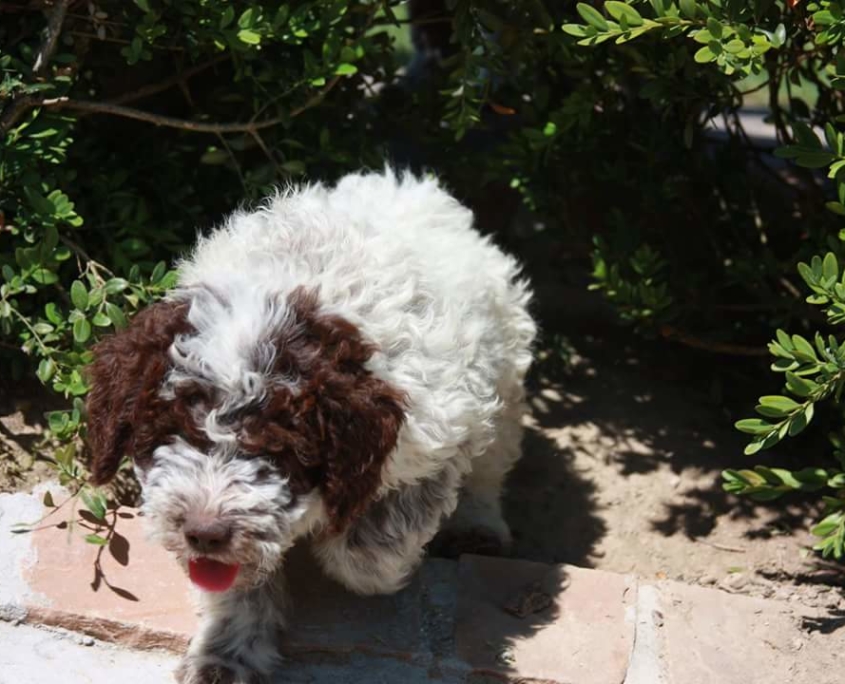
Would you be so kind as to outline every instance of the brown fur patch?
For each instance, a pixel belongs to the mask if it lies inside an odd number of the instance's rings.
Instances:
[[[241,440],[245,451],[272,455],[284,473],[289,474],[294,491],[305,491],[320,486],[334,531],[338,531],[367,509],[381,485],[381,471],[396,442],[404,418],[403,395],[367,371],[364,366],[376,347],[364,339],[356,327],[341,317],[319,313],[317,295],[299,288],[288,297],[297,325],[294,334],[275,340],[277,352],[273,373],[296,378],[296,392],[280,384],[270,390],[266,401],[259,410],[245,417],[242,423]]]
[[[162,399],[158,394],[169,366],[168,349],[176,335],[189,332],[191,328],[186,319],[188,308],[186,303],[158,302],[148,307],[133,318],[128,328],[102,339],[94,348],[94,362],[86,369],[91,389],[87,398],[87,440],[91,453],[92,480],[98,484],[108,482],[115,474],[124,455],[131,455],[142,466],[154,450],[170,434],[185,432],[192,437],[203,439],[187,409],[194,400],[184,388],[185,400],[173,402]]]

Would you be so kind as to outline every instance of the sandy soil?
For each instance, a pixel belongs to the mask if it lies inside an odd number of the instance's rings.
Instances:
[[[646,343],[612,321],[600,302],[578,288],[563,286],[554,297],[544,293],[544,317],[555,322],[545,336],[553,340],[557,331],[567,332],[568,363],[554,362],[555,351],[538,363],[530,385],[532,416],[528,417],[523,459],[511,477],[505,512],[514,530],[516,556],[548,562],[558,562],[719,587],[727,591],[791,600],[838,610],[845,609],[845,566],[823,562],[807,550],[814,541],[807,529],[818,514],[816,499],[785,499],[767,506],[723,492],[719,473],[725,468],[750,467],[760,462],[795,467],[820,464],[821,458],[803,452],[803,443],[795,440],[767,455],[743,456],[744,438],[731,424],[752,411],[757,385],[723,386],[737,375],[727,373],[720,379],[708,377],[712,357],[695,355],[664,342]]]

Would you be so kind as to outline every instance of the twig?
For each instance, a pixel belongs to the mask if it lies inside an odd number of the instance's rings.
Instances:
[[[798,299],[802,299],[803,297],[802,293],[798,290],[796,286],[792,283],[785,277],[781,277],[778,281],[792,296]]]
[[[438,16],[436,17],[431,17],[411,19],[399,19],[395,20],[386,19],[382,21],[376,21],[372,22],[372,26],[386,26],[407,25],[418,26],[443,23],[452,23],[453,20],[451,16]]]
[[[342,76],[335,76],[329,81],[325,87],[311,98],[303,105],[291,111],[289,116],[293,118],[300,115],[309,109],[319,104],[331,91],[339,82]]]
[[[279,170],[279,164],[266,145],[263,139],[258,131],[251,131],[250,133],[255,141],[275,168],[277,174]]]
[[[737,553],[746,553],[746,549],[739,547],[732,546],[718,543],[714,542],[710,542],[700,538],[695,538],[694,541],[707,545],[716,549],[728,552]]]
[[[769,352],[764,348],[753,347],[703,340],[668,325],[663,325],[660,330],[661,335],[666,339],[678,342],[690,347],[716,353],[738,356],[757,357],[761,357],[768,356]]]
[[[64,22],[70,2],[70,0],[57,0],[49,15],[44,38],[41,45],[33,67],[33,74],[38,75],[47,67],[55,51],[58,38],[61,33],[62,26]]]
[[[85,112],[107,114],[142,121],[156,125],[184,130],[219,134],[228,133],[248,132],[277,125],[284,120],[279,117],[257,122],[231,123],[219,123],[195,121],[161,115],[134,108],[103,102],[97,102],[81,100],[73,100],[67,97],[60,97],[41,101],[39,106],[58,109],[68,109]]]
[[[90,267],[98,278],[104,280],[98,271],[103,271],[113,278],[115,276],[114,272],[95,260],[79,245],[65,236],[60,235],[60,241],[72,251],[80,258],[86,262],[86,268]],[[78,261],[79,270],[83,271]]]
[[[238,162],[236,156],[222,134],[217,134],[217,137],[228,154],[238,176],[242,186],[246,192],[248,191],[247,184],[239,163]]]
[[[131,45],[131,41],[124,39],[116,38],[108,36],[102,36],[97,34],[77,31],[71,31],[70,34],[75,37],[86,38],[102,42],[123,45]],[[154,50],[176,52],[183,53],[185,48],[163,45],[154,45],[150,48]]]
[[[32,102],[28,106],[40,106],[57,109],[68,109],[79,111],[113,115],[151,123],[155,125],[191,131],[218,134],[247,132],[253,134],[257,131],[275,126],[286,121],[285,117],[276,117],[260,121],[220,123],[195,121],[160,115],[142,110],[106,102],[97,102],[71,99],[67,97],[60,97]],[[291,110],[287,118],[294,118],[320,103],[339,81],[340,76],[334,78],[321,90],[300,107]],[[4,128],[4,122],[0,122],[0,133]]]

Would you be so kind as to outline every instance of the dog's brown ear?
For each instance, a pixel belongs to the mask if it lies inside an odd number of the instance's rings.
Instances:
[[[324,478],[322,485],[323,497],[333,532],[339,532],[366,510],[377,494],[382,481],[382,471],[389,456],[396,446],[399,433],[404,420],[402,396],[387,384],[371,376],[363,376],[341,393],[330,397],[321,398],[319,410],[327,432]]]
[[[274,373],[286,378],[295,377],[297,385],[294,392],[282,381],[270,390],[261,410],[243,421],[242,445],[247,451],[274,456],[295,491],[304,492],[319,487],[330,521],[331,531],[339,532],[365,511],[376,496],[382,481],[382,470],[397,441],[404,419],[404,395],[365,369],[365,363],[375,351],[375,346],[365,340],[356,326],[341,317],[320,312],[316,294],[299,289],[288,297],[295,327],[275,339]]]
[[[187,303],[159,302],[151,305],[134,317],[127,328],[103,339],[93,347],[94,361],[86,368],[90,389],[87,399],[87,440],[91,453],[90,467],[94,484],[104,484],[114,477],[124,455],[130,454],[138,460],[148,456],[161,436],[162,420],[168,419],[164,400],[159,397],[159,390],[169,366],[168,350],[176,335],[188,331]]]

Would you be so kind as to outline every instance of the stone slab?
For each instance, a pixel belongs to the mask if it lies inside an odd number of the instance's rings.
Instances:
[[[845,679],[842,668],[842,655],[845,651],[845,626],[841,616],[827,616],[791,603],[754,598],[665,580],[655,585],[659,593],[659,619],[663,673],[662,680],[671,684],[767,684],[778,681],[793,684],[841,684]]]
[[[25,576],[34,596],[26,603],[31,615],[39,622],[76,630],[137,647],[166,647],[181,650],[197,625],[190,585],[177,565],[161,547],[147,540],[141,517],[132,508],[108,512],[106,528],[90,518],[71,516],[62,509],[29,535],[36,561],[27,568]],[[110,540],[107,546],[99,546],[85,542],[84,535],[95,533]],[[67,520],[74,520],[74,525],[64,527]]]
[[[457,655],[475,671],[528,680],[554,682],[560,684],[621,684],[624,680],[634,642],[634,605],[637,585],[632,577],[568,566],[555,566],[465,555],[460,562],[457,614],[455,632]]]

